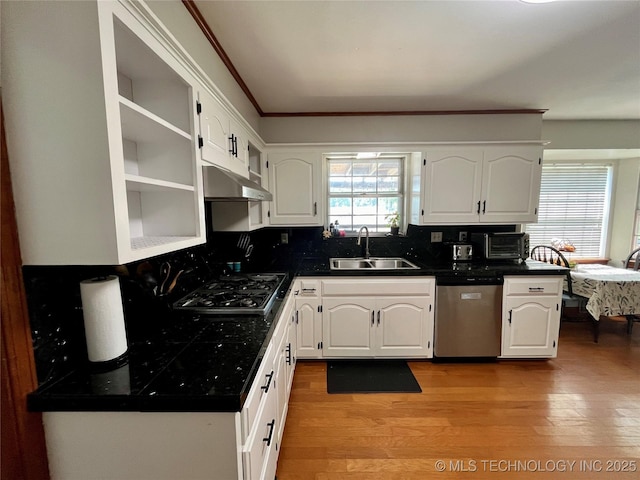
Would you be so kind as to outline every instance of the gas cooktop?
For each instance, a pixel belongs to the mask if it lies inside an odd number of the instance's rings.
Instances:
[[[254,314],[267,314],[276,298],[279,289],[286,277],[285,273],[256,273],[254,274],[237,274],[219,277],[215,280],[209,282],[195,290],[173,304],[174,309],[188,310],[195,313]]]

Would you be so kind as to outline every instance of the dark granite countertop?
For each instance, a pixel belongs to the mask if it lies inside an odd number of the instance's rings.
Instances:
[[[501,261],[485,262],[481,261],[471,262],[456,262],[424,263],[423,261],[409,257],[406,258],[420,268],[416,269],[396,270],[373,270],[369,269],[353,270],[330,270],[328,258],[315,257],[304,259],[300,262],[297,271],[297,276],[415,276],[419,275],[438,276],[457,276],[474,275],[484,273],[490,273],[502,275],[562,275],[568,273],[568,268],[529,259],[521,264],[514,261]]]
[[[282,304],[280,297],[267,316],[241,315],[191,315],[175,312],[164,319],[150,332],[130,338],[126,363],[107,371],[99,372],[89,368],[86,362],[55,382],[41,387],[27,396],[29,409],[35,411],[211,411],[234,412],[241,410],[273,332]],[[298,276],[393,275],[457,275],[461,276],[489,272],[505,275],[552,275],[565,274],[568,269],[539,262],[529,261],[522,263],[470,263],[427,265],[412,259],[420,268],[402,271],[330,271],[327,258],[306,258],[299,264],[297,272]]]
[[[43,387],[28,395],[28,408],[33,411],[219,411],[235,412],[241,410],[275,327],[282,301],[278,298],[267,315],[192,315],[176,314],[162,325],[144,341],[130,341],[127,356],[120,365],[106,371],[99,371],[85,363],[58,381]]]

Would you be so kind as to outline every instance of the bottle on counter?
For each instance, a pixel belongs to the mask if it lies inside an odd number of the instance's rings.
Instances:
[[[339,224],[338,220],[335,220],[334,223],[334,230],[333,232],[334,236],[338,236],[340,235]]]

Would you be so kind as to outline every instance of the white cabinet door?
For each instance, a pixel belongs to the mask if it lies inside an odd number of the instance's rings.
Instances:
[[[428,151],[424,153],[422,177],[422,188],[420,220],[424,224],[469,224],[478,223],[495,224],[535,222],[537,218],[537,210],[539,199],[542,163],[542,146],[514,146],[474,147]]]
[[[502,358],[520,357],[538,357],[547,358],[556,356],[557,352],[560,322],[560,314],[563,277],[550,276],[542,277],[523,277],[505,277],[503,308],[502,335]]]
[[[497,147],[485,150],[484,157],[481,218],[480,222],[499,223],[516,223],[535,222],[537,218],[537,211],[539,200],[542,165],[542,152],[540,147]]]
[[[270,225],[322,225],[322,218],[320,196],[320,170],[320,155],[316,153],[269,153],[267,165],[269,179],[269,188],[273,196],[268,213]]]
[[[204,90],[199,90],[198,95],[199,103],[197,109],[199,118],[200,134],[200,155],[204,165],[209,164],[223,168],[248,178],[248,135],[245,130],[227,111],[220,102]]]
[[[481,150],[459,150],[428,151],[424,154],[422,182],[422,202],[421,219],[422,223],[454,223],[459,224],[478,223],[481,192],[483,156]]]
[[[402,297],[398,298],[376,298],[376,323],[373,329],[375,333],[375,356],[388,356],[411,357],[415,356],[432,357],[433,329],[433,310],[430,298],[422,297]]]
[[[288,403],[293,377],[295,366],[295,324],[294,305],[295,301],[293,295],[290,295],[286,302],[278,321],[278,323],[283,322],[284,326],[284,330],[282,334],[282,338],[277,351],[278,360],[275,374],[276,378],[278,397],[278,415],[277,422],[278,428],[276,442],[278,449],[282,439],[288,407]]]
[[[319,298],[308,298],[300,297],[296,299],[296,332],[297,354],[298,358],[322,358],[322,318],[319,309],[321,303]]]
[[[372,356],[374,352],[374,347],[375,299],[368,297],[342,297],[340,298],[324,298],[322,307],[323,327],[323,351],[324,357]]]
[[[198,109],[201,144],[201,159],[205,162],[215,165],[219,165],[226,162],[227,157],[229,156],[230,118],[227,112],[217,100],[204,90],[198,91],[198,100],[199,104]]]
[[[275,478],[275,473],[278,453],[276,447],[277,425],[277,394],[275,388],[270,388],[266,395],[266,399],[260,411],[256,420],[256,424],[251,433],[243,450],[244,480],[265,480]]]

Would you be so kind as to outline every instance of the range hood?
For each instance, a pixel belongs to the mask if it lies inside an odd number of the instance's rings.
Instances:
[[[206,201],[269,201],[273,199],[271,193],[254,182],[233,172],[212,166],[204,166],[203,170],[204,196]]]

